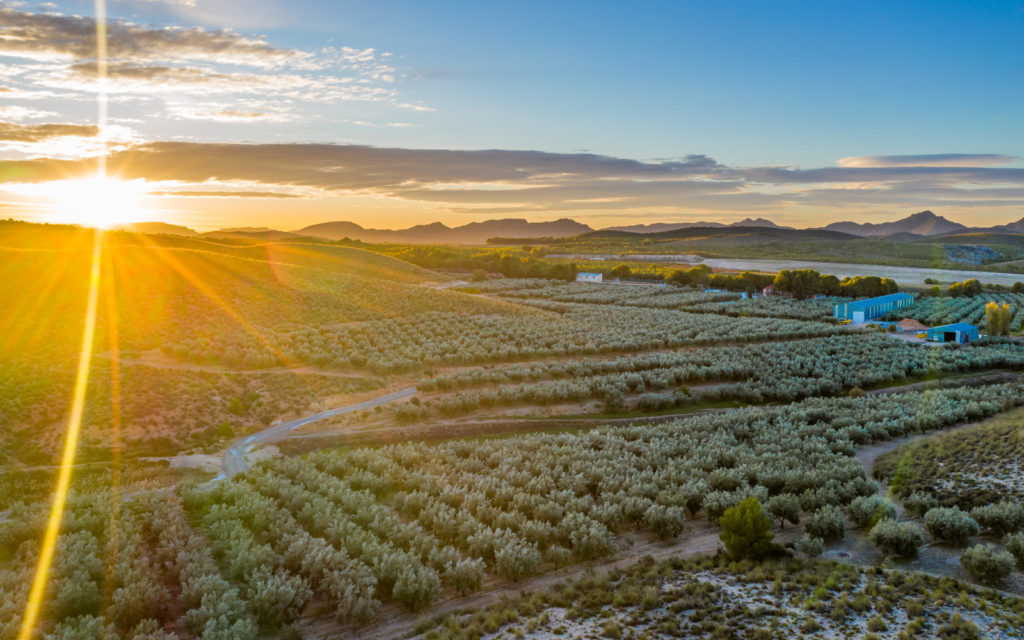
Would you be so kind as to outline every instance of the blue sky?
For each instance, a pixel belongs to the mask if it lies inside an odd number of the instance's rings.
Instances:
[[[720,168],[688,179],[721,181],[722,191],[694,196],[693,184],[652,197],[607,192],[590,208],[579,204],[591,182],[575,182],[573,198],[537,189],[535,198],[484,199],[459,192],[449,201],[414,197],[390,187],[357,188],[302,179],[277,185],[263,173],[240,171],[231,185],[216,176],[139,175],[167,192],[187,189],[193,196],[153,198],[152,207],[203,226],[214,224],[215,210],[234,211],[222,192],[293,189],[298,198],[248,198],[245,209],[261,220],[286,207],[298,221],[345,218],[387,226],[438,219],[454,223],[500,214],[543,220],[564,215],[601,222],[716,219],[762,215],[802,226],[844,218],[876,221],[928,208],[955,218],[997,222],[1024,217],[1021,159],[1024,152],[1024,3],[864,2],[522,2],[518,3],[168,0],[110,2],[109,15],[133,25],[132,39],[177,26],[212,34],[230,27],[242,54],[225,61],[199,43],[170,47],[158,55],[138,47],[123,50],[122,65],[218,73],[227,83],[193,80],[181,73],[147,85],[113,84],[111,115],[119,150],[156,142],[353,144],[402,150],[535,150],[569,159],[583,153],[656,165],[697,155],[712,158]],[[86,81],[58,73],[57,62],[26,59],[24,52],[0,50],[9,85],[33,97],[0,103],[22,107],[20,125],[41,123],[23,109],[46,112],[51,122],[85,124],[93,117]],[[843,158],[872,157],[871,167],[892,164],[878,157],[943,155],[948,172],[900,169],[891,178],[876,171],[866,180],[850,171],[811,185],[803,177],[771,183],[748,172],[777,166],[800,170],[835,169]],[[545,174],[530,170],[530,183],[517,183],[505,176],[434,182],[430,188],[504,192],[553,183]],[[92,15],[92,2],[0,4],[21,14]],[[21,142],[0,150],[11,161],[62,153],[51,137],[33,149]],[[415,162],[405,157],[410,173],[403,182],[425,183]],[[12,76],[10,69],[48,64],[53,68]],[[81,68],[91,58],[85,50],[72,53]],[[216,187],[219,197],[199,198],[194,193]],[[246,50],[255,38],[273,52]],[[39,38],[59,39],[60,30],[37,32]],[[618,174],[595,179],[636,181]]]

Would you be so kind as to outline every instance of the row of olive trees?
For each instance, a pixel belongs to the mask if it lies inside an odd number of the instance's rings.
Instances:
[[[640,394],[636,406],[644,411],[726,399],[737,399],[755,402],[771,399],[790,401],[812,395],[833,394],[849,388],[876,385],[927,373],[939,373],[1024,365],[1024,346],[1006,343],[937,352],[875,335],[849,335],[788,342],[784,344],[731,347],[602,360],[593,359],[529,364],[506,368],[470,369],[421,381],[417,388],[429,391],[494,384],[499,386],[442,395],[431,404],[443,414],[459,414],[485,407],[521,404],[546,405],[600,398],[613,408],[622,407],[626,396]],[[718,386],[668,395],[658,392],[679,389],[681,385],[717,382]],[[410,413],[408,418],[422,418],[427,412],[420,410]],[[531,382],[506,383],[514,378]]]

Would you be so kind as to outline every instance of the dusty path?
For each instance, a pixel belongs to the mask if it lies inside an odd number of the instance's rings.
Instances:
[[[416,388],[408,388],[361,402],[333,409],[275,425],[236,441],[225,451],[222,469],[218,479],[225,477],[229,478],[248,469],[250,465],[245,456],[258,447],[279,440],[292,431],[308,424],[330,417],[371,408],[415,395]]]
[[[916,558],[897,561],[888,559],[869,542],[865,530],[848,529],[844,540],[828,548],[823,555],[828,558],[857,565],[870,566],[888,565],[906,571],[916,571],[935,576],[950,577],[965,582],[981,585],[964,571],[958,560],[962,548],[932,543],[923,545]],[[869,477],[873,477],[875,463],[879,457],[913,441],[974,426],[981,422],[962,423],[942,429],[882,442],[858,448],[856,455]],[[1024,595],[1024,574],[1018,571],[996,588],[1001,591],[1017,595]],[[922,523],[905,515],[902,505],[896,504],[898,519]],[[883,497],[890,497],[888,487],[881,486],[878,494]],[[996,540],[979,536],[969,544],[982,541],[995,542]]]
[[[639,424],[659,424],[697,416],[732,411],[735,407],[701,409],[657,415],[639,415],[620,418],[590,418],[584,417],[474,420],[461,422],[453,421],[403,426],[389,426],[370,429],[351,428],[286,434],[280,448],[286,455],[295,455],[319,449],[344,446],[369,446],[412,441],[445,440],[449,439],[553,431],[571,431]],[[1022,374],[1010,372],[986,372],[979,374],[968,374],[949,378],[908,383],[867,391],[867,395],[881,395],[955,386],[1001,383],[1020,379]],[[879,450],[870,460],[898,445],[903,440],[878,443],[858,450],[858,458],[877,447],[891,447]],[[771,408],[782,404],[749,405]]]
[[[183,361],[167,355],[158,349],[140,352],[138,356],[121,356],[121,362],[125,364],[135,364],[164,369],[225,374],[245,374],[249,375],[262,374],[289,373],[300,375],[332,377],[362,380],[365,376],[359,375],[357,371],[347,372],[324,369],[310,365],[288,367],[284,366],[264,368],[236,368],[220,365],[205,365]],[[109,353],[100,355],[109,359]]]
[[[604,575],[614,570],[631,566],[648,555],[656,560],[712,554],[722,547],[718,537],[719,528],[704,519],[687,521],[687,531],[673,541],[664,542],[645,534],[628,534],[618,536],[620,551],[612,556],[575,565],[516,582],[490,577],[484,585],[484,590],[468,596],[458,597],[450,589],[445,591],[438,602],[432,605],[428,611],[417,614],[410,613],[401,606],[391,602],[382,608],[375,619],[381,621],[362,627],[340,627],[332,621],[313,621],[302,629],[303,637],[312,640],[324,640],[341,637],[363,640],[388,640],[410,636],[418,624],[461,609],[485,607],[499,602],[502,598],[549,589],[559,583],[588,574]],[[775,541],[784,544],[797,539],[802,532],[802,526],[790,526],[781,531],[775,530]],[[629,538],[635,540],[630,546]]]

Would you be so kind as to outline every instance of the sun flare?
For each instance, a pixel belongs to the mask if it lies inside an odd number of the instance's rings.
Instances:
[[[51,184],[47,190],[49,196],[54,202],[53,222],[76,224],[99,228],[109,228],[117,225],[139,220],[141,210],[140,197],[145,189],[140,181],[127,181],[111,178],[97,178],[63,181]]]

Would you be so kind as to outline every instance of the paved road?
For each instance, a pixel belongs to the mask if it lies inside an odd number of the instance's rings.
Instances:
[[[291,421],[273,425],[264,430],[237,441],[228,448],[224,455],[223,467],[218,479],[225,477],[229,478],[249,468],[244,456],[259,446],[281,439],[294,430],[305,425],[330,417],[371,408],[413,396],[416,392],[416,388],[409,388],[384,395],[370,400],[322,412]]]
[[[729,270],[749,270],[775,272],[784,269],[797,269],[810,268],[842,278],[847,276],[870,275],[893,278],[899,284],[923,284],[924,279],[931,278],[944,282],[960,281],[975,278],[983,283],[1009,286],[1018,281],[1024,281],[1024,274],[962,269],[944,269],[818,261],[732,258],[702,258],[698,256],[665,254],[620,256],[609,254],[572,254],[579,259],[628,259],[640,261],[690,263],[699,262],[714,268]]]

